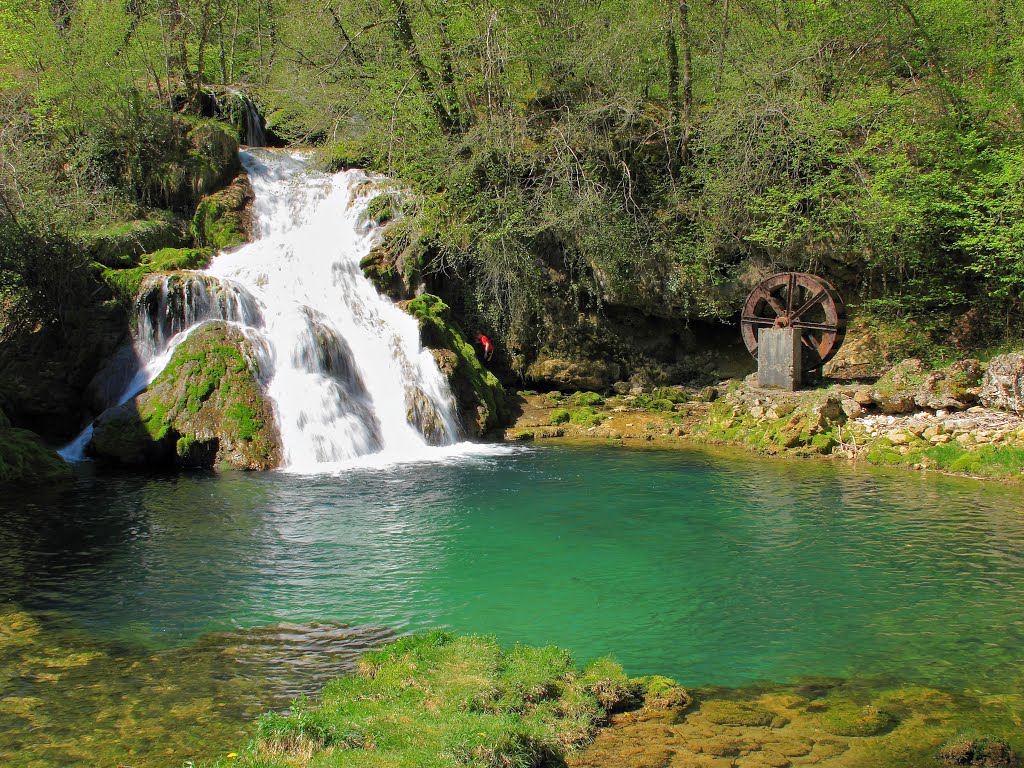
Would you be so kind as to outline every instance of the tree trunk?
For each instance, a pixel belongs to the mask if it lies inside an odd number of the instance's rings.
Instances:
[[[406,52],[416,78],[436,117],[444,130],[449,133],[453,133],[456,126],[451,115],[445,107],[418,50],[412,29],[407,5],[405,0],[393,0],[396,11],[396,18],[394,27],[397,40]]]
[[[689,165],[690,160],[689,151],[689,144],[692,133],[692,48],[689,18],[688,0],[679,0],[682,52],[682,133],[680,141],[680,164],[685,167]]]

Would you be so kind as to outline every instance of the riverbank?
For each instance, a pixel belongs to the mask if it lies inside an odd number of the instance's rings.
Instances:
[[[738,689],[710,688],[688,691],[665,677],[630,678],[611,659],[599,659],[579,669],[568,652],[555,647],[503,649],[492,639],[433,632],[406,638],[362,657],[355,673],[330,682],[316,701],[297,700],[287,713],[267,713],[258,720],[251,743],[209,764],[209,768],[296,768],[307,766],[568,766],[575,768],[788,768],[792,766],[935,768],[944,765],[1007,767],[1019,765],[1015,752],[1021,747],[1016,721],[1024,709],[1024,696],[985,696],[875,680],[810,679]]]
[[[957,364],[943,371],[924,372],[917,360],[896,365],[884,378],[868,382],[826,382],[823,386],[790,392],[759,387],[754,376],[701,388],[682,386],[626,389],[607,396],[592,392],[562,393],[518,392],[516,421],[504,432],[505,441],[527,443],[588,443],[673,449],[705,445],[733,446],[772,456],[815,457],[971,477],[1018,482],[1024,479],[1024,416],[1016,412],[977,404],[981,372],[974,371],[975,387],[960,386],[954,378],[962,373]]]

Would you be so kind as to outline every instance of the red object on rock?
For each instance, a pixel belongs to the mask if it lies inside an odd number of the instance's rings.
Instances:
[[[492,342],[488,338],[487,336],[481,334],[479,337],[479,341],[482,346],[484,353],[484,358],[489,361],[493,355],[495,348]]]

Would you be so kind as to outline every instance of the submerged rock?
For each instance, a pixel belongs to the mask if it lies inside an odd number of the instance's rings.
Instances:
[[[251,344],[240,331],[222,322],[210,322],[199,327],[178,347],[167,366],[146,391],[123,405],[109,410],[98,418],[88,451],[96,457],[130,465],[196,467],[226,466],[239,469],[262,470],[278,466],[280,447],[272,412],[260,389],[258,364]]]

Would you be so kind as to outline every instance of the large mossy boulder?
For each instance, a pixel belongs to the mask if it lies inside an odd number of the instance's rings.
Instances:
[[[4,413],[0,410],[0,487],[38,485],[62,481],[70,478],[71,471],[68,465],[52,450],[46,447],[39,436],[30,431],[13,427]]]
[[[909,413],[916,409],[915,397],[918,389],[924,382],[926,376],[924,363],[918,358],[908,358],[895,365],[877,381],[870,394],[872,400],[883,413],[892,414]]]
[[[124,405],[108,410],[98,418],[88,451],[97,458],[135,466],[172,467],[226,467],[250,470],[271,469],[279,464],[280,446],[272,411],[260,388],[258,364],[251,345],[239,330],[218,320],[200,326],[176,350],[167,366],[146,391]]]
[[[473,346],[452,318],[449,307],[438,297],[430,294],[424,294],[404,304],[404,308],[419,321],[422,341],[425,346],[433,350],[441,372],[447,379],[457,403],[461,425],[468,435],[479,437],[505,424],[508,418],[503,387],[495,375],[485,368],[477,356]]]
[[[254,192],[247,174],[243,172],[237,176],[228,187],[203,198],[198,205],[191,223],[191,231],[198,245],[211,248],[218,251],[243,244],[249,240],[251,225],[249,206],[254,198]]]

